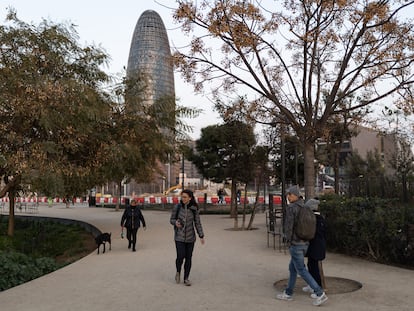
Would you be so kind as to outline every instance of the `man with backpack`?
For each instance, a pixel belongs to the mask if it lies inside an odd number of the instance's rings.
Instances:
[[[281,293],[276,296],[277,299],[291,301],[298,273],[303,279],[312,289],[316,297],[313,302],[313,305],[318,306],[326,302],[329,299],[323,290],[313,278],[305,267],[304,258],[309,245],[309,239],[314,237],[300,237],[297,235],[305,234],[301,231],[305,231],[310,228],[313,224],[308,224],[308,228],[306,228],[306,214],[306,210],[301,210],[309,207],[304,207],[304,203],[301,198],[298,186],[292,186],[287,191],[287,198],[289,202],[286,211],[284,225],[284,236],[289,247],[289,251],[291,258],[289,265],[289,278],[287,288]],[[312,219],[307,222],[312,222]],[[298,216],[302,213],[301,217]],[[313,234],[315,230],[313,229]]]

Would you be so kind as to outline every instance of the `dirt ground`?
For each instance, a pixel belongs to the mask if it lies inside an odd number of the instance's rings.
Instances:
[[[326,277],[325,280],[326,284],[325,291],[328,295],[335,294],[340,294],[349,293],[358,290],[362,288],[362,284],[360,282],[353,280],[337,277]],[[289,279],[282,279],[274,283],[274,287],[279,291],[283,291],[286,287]],[[295,292],[300,294],[301,288],[307,285],[302,278],[298,278],[295,288]]]
[[[90,254],[95,250],[97,249],[97,246],[94,237],[91,233],[85,231],[81,235],[83,250],[75,255],[73,254],[69,251],[67,251],[63,254],[55,258],[56,262],[60,264],[63,264],[72,263]]]

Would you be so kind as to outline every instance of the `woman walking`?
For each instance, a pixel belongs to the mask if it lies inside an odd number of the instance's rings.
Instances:
[[[312,210],[313,210],[316,218],[316,230],[315,237],[309,241],[309,245],[306,256],[308,257],[307,267],[309,272],[313,277],[318,284],[322,287],[322,283],[320,271],[319,266],[319,261],[324,261],[326,254],[326,231],[327,225],[325,220],[319,211],[319,205],[320,201],[316,199],[310,199],[304,204],[307,206]],[[305,286],[302,291],[309,292],[314,292],[309,286]]]
[[[137,206],[138,202],[132,199],[130,205],[126,207],[123,214],[121,219],[121,223],[122,231],[125,226],[127,230],[128,248],[129,250],[132,245],[132,251],[135,252],[136,250],[137,234],[141,221],[145,231],[146,227],[146,223],[140,208]]]
[[[190,283],[189,278],[192,262],[192,255],[196,238],[196,230],[202,244],[205,244],[203,229],[201,224],[200,217],[198,210],[198,206],[196,202],[192,190],[184,189],[181,194],[181,202],[175,206],[172,211],[170,222],[174,227],[174,236],[177,256],[176,259],[176,274],[175,279],[177,284],[180,283],[182,266],[184,261],[184,284],[187,286],[191,286],[191,281]]]

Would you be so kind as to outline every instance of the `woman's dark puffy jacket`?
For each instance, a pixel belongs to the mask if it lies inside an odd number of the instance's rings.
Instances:
[[[127,206],[127,208],[125,209],[121,219],[121,226],[123,226],[129,228],[139,228],[140,226],[140,222],[142,222],[144,228],[145,227],[146,227],[145,219],[144,218],[140,208],[138,207]]]
[[[202,239],[204,236],[203,229],[201,224],[200,217],[198,210],[196,206],[191,206],[189,207],[180,203],[173,208],[171,215],[170,222],[174,227],[175,234],[174,237],[175,241],[182,242],[191,243],[195,242],[196,238],[195,230],[198,235]],[[183,228],[177,228],[175,225],[178,218],[184,226]],[[176,214],[178,210],[178,215]]]
[[[311,240],[310,241],[306,256],[312,258],[312,259],[320,261],[325,259],[326,251],[326,223],[325,219],[321,216],[319,212],[315,212],[316,220],[317,220],[315,237]]]

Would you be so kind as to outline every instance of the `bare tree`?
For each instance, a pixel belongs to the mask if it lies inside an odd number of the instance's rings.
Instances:
[[[263,7],[263,1],[218,0],[212,1],[203,0],[199,1],[179,0],[174,15],[175,20],[180,23],[184,32],[192,36],[189,48],[175,51],[175,61],[184,78],[199,91],[210,81],[216,101],[221,99],[224,92],[228,95],[244,93],[233,110],[243,111],[248,117],[266,124],[285,123],[294,130],[303,146],[305,159],[305,196],[313,196],[315,189],[314,144],[326,129],[326,124],[337,115],[343,115],[375,103],[384,104],[392,95],[396,95],[393,99],[397,105],[403,105],[412,112],[413,95],[412,91],[414,51],[414,24],[404,16],[413,11],[414,1],[388,0],[365,0],[290,0],[277,2],[267,8]],[[341,103],[348,98],[354,98],[351,105],[344,107]]]

